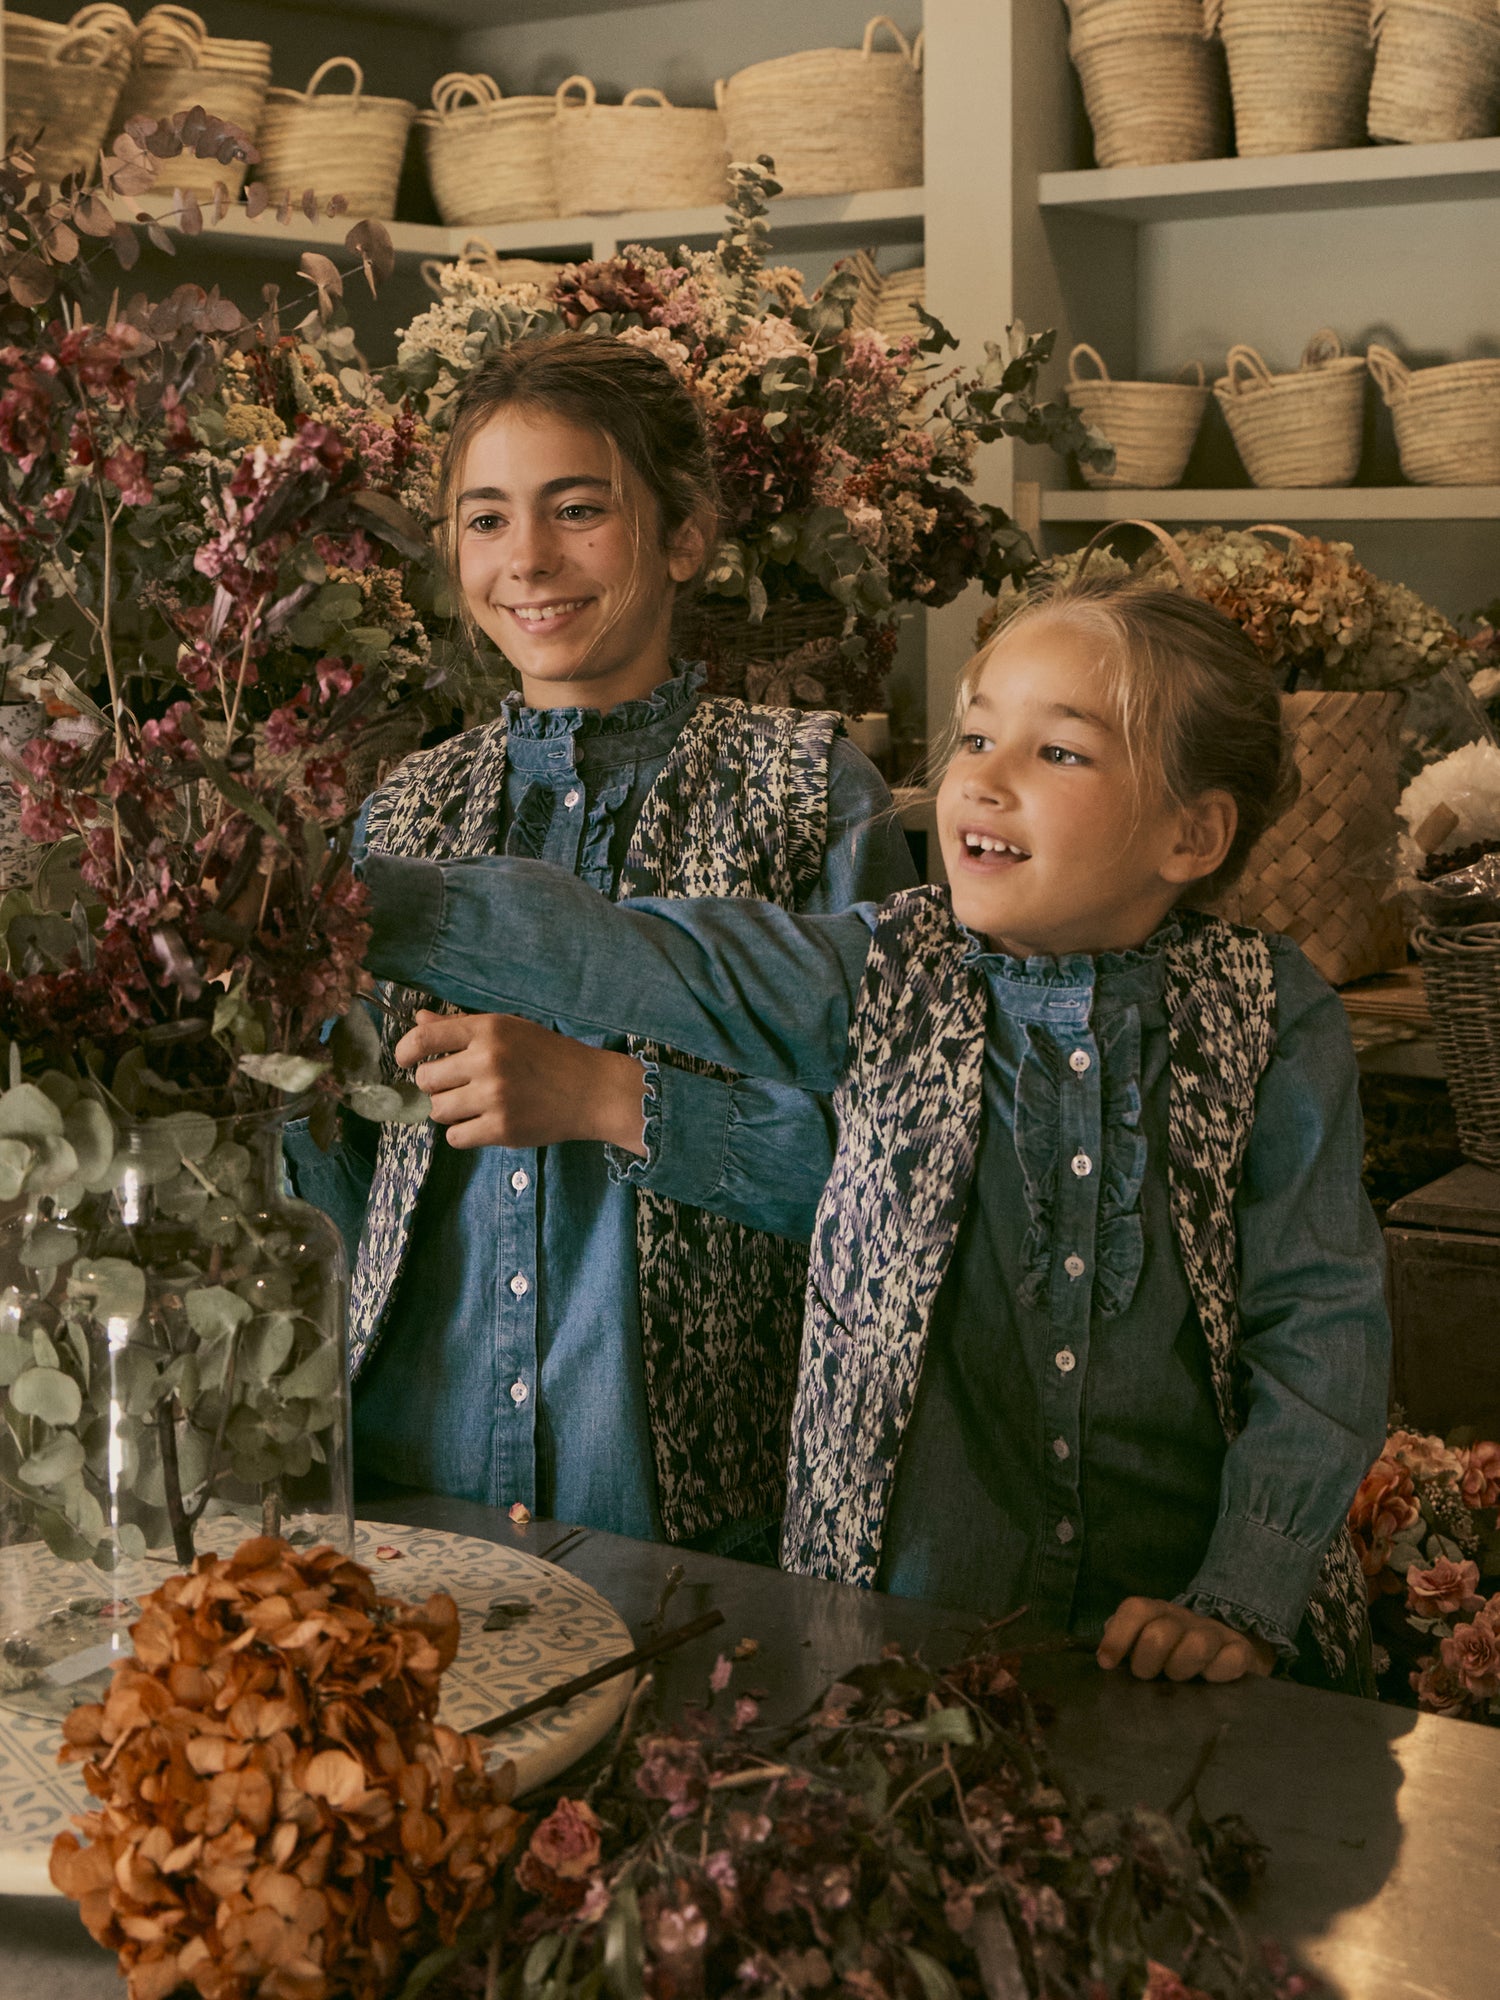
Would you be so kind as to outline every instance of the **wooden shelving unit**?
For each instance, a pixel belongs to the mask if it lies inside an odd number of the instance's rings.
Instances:
[[[1132,515],[1172,522],[1412,521],[1419,522],[1500,519],[1500,487],[1432,487],[1394,486],[1327,489],[1147,489],[1049,490],[1040,495],[1040,512],[1043,522],[1096,523]]]

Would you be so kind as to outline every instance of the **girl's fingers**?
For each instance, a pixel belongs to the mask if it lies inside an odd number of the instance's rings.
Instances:
[[[1207,1625],[1197,1624],[1183,1633],[1165,1663],[1164,1671],[1169,1680],[1184,1681],[1202,1675],[1208,1677],[1212,1666],[1235,1648],[1235,1642]],[[1238,1668],[1222,1674],[1219,1678],[1231,1678],[1244,1669]]]
[[[483,1094],[469,1085],[466,1079],[461,1079],[458,1086],[430,1092],[432,1103],[431,1116],[434,1122],[451,1127],[465,1121],[492,1116],[493,1106]]]
[[[397,1045],[394,1054],[397,1065],[412,1069],[421,1062],[446,1054],[456,1053],[468,1048],[474,1037],[473,1017],[459,1015],[433,1017],[409,1030]]]
[[[1150,1679],[1160,1674],[1182,1635],[1179,1619],[1170,1612],[1163,1612],[1145,1625],[1136,1641],[1130,1660],[1132,1674],[1137,1678]]]
[[[1129,1655],[1138,1636],[1148,1622],[1163,1610],[1161,1601],[1132,1596],[1123,1601],[1106,1623],[1096,1655],[1099,1664],[1107,1670],[1115,1667]]]
[[[418,1063],[414,1068],[414,1078],[419,1088],[431,1094],[462,1089],[476,1081],[476,1073],[466,1051],[459,1051],[451,1055],[436,1057]]]

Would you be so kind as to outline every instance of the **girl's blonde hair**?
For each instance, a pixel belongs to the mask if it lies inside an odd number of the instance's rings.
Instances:
[[[1300,786],[1276,680],[1247,634],[1221,611],[1194,595],[1142,579],[1086,576],[1035,588],[964,668],[957,691],[957,729],[995,647],[1034,619],[1058,620],[1101,641],[1098,665],[1106,697],[1117,718],[1139,795],[1183,807],[1212,790],[1226,792],[1237,806],[1237,828],[1225,860],[1213,874],[1193,885],[1184,900],[1210,905],[1235,884],[1262,835],[1296,799]]]

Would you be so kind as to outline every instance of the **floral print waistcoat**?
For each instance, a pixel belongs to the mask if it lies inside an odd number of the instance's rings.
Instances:
[[[806,1266],[804,1248],[637,1189],[637,1241],[642,1345],[660,1515],[668,1538],[677,1542],[729,1521],[780,1514]],[[744,896],[797,907],[820,880],[826,843],[829,757],[839,718],[705,698],[694,707],[645,802],[622,870],[619,897]],[[367,839],[371,849],[435,860],[496,854],[507,767],[507,724],[503,717],[405,761],[371,802]],[[357,1376],[379,1337],[382,1316],[401,1271],[417,1202],[432,1158],[433,1127],[427,1124],[383,1127],[351,1296],[350,1367]],[[390,985],[381,1033],[387,1063],[427,995]]]
[[[854,1015],[847,1068],[835,1101],[841,1144],[813,1232],[802,1359],[794,1415],[782,1562],[789,1569],[872,1588],[877,1577],[892,1480],[917,1390],[933,1308],[952,1255],[977,1159],[987,992],[944,891],[928,887],[903,892],[882,906]],[[1227,1439],[1241,1427],[1243,1387],[1237,1363],[1237,1235],[1233,1204],[1254,1116],[1256,1088],[1273,1049],[1274,977],[1269,949],[1258,933],[1192,915],[1166,953],[1166,999],[1170,1048],[1169,1197],[1180,1254],[1209,1354],[1217,1410]],[[1353,1675],[1366,1617],[1362,1575],[1347,1534],[1342,1529],[1325,1561],[1307,1616],[1326,1670],[1338,1682]]]

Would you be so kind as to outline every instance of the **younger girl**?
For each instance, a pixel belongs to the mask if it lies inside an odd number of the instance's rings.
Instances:
[[[1388,1343],[1378,1231],[1362,1192],[1355,1063],[1340,1003],[1289,941],[1231,927],[1198,911],[1229,887],[1292,788],[1277,696],[1248,639],[1218,613],[1183,593],[1088,581],[1023,608],[964,674],[960,738],[938,794],[938,826],[952,893],[923,887],[841,915],[811,919],[753,904],[640,902],[617,910],[521,861],[422,867],[426,921],[402,932],[384,918],[415,880],[409,868],[372,860],[374,968],[472,1005],[540,1004],[583,1030],[625,1026],[695,1055],[814,1090],[835,1088],[839,1146],[815,1218],[783,1547],[787,1567],[998,1615],[1028,1605],[1034,1623],[1097,1641],[1102,1664],[1222,1680],[1294,1659],[1310,1678],[1357,1686],[1367,1650],[1361,1580],[1340,1523],[1383,1431]]]

